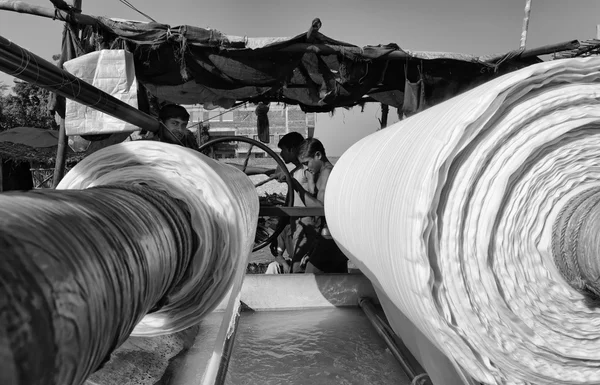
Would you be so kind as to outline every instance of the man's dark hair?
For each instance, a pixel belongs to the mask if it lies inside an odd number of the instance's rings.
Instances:
[[[304,140],[304,138],[300,133],[296,132],[290,132],[282,137],[278,142],[278,146],[280,149],[284,148],[291,149],[297,148]]]
[[[175,118],[179,118],[183,120],[189,120],[190,116],[186,109],[182,106],[174,104],[167,104],[160,109],[159,114],[159,119],[164,122],[168,119]]]

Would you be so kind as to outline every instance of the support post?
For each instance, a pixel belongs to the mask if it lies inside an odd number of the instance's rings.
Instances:
[[[382,116],[380,120],[380,129],[383,129],[387,127],[388,118],[389,110],[389,106],[386,104],[381,103],[381,108]]]
[[[57,116],[56,119],[59,126],[59,133],[58,142],[52,188],[56,188],[59,183],[63,178],[65,171],[68,143],[68,136],[66,135],[65,118],[66,111],[65,110],[65,106],[64,97],[57,95],[62,101],[57,103],[58,109],[56,112]],[[58,64],[59,68],[63,69],[63,63],[70,58],[64,57],[66,50],[64,46],[68,35],[68,31],[64,31],[61,52],[61,57]],[[81,11],[82,0],[73,0],[73,8],[77,11]],[[72,23],[70,27],[75,29],[79,34],[79,29],[76,24]],[[69,27],[65,22],[65,29]],[[79,39],[79,35],[75,38]]]
[[[285,110],[285,132],[286,134],[289,133],[289,119],[288,108],[287,103],[284,108]]]
[[[56,188],[64,176],[65,172],[66,162],[68,143],[68,136],[66,135],[65,120],[65,116],[64,111],[56,111],[57,115],[56,119],[59,126],[59,130],[58,143],[55,161],[55,165],[52,184],[52,188]]]

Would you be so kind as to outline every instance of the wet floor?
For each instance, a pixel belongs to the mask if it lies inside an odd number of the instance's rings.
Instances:
[[[269,384],[319,385],[324,384],[411,384],[399,365],[360,308],[337,308],[320,310],[273,312],[246,312],[242,313],[226,380],[226,385]]]

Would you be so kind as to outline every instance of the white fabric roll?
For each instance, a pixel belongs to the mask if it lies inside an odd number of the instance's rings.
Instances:
[[[137,325],[132,336],[150,336],[177,332],[197,323],[201,317],[218,305],[231,287],[236,273],[244,270],[253,246],[258,217],[259,204],[258,195],[251,180],[241,171],[211,159],[195,151],[179,146],[151,141],[136,141],[118,144],[99,151],[89,156],[72,169],[59,184],[58,189],[84,189],[95,186],[124,184],[129,185],[143,184],[168,193],[172,197],[181,200],[187,204],[191,214],[193,228],[199,237],[199,246],[193,258],[192,275],[185,284],[169,295],[167,304],[158,311],[148,315]]]
[[[334,167],[326,189],[325,210],[331,234],[353,262],[371,279],[379,291],[461,370],[484,384],[600,384],[600,309],[589,306],[583,295],[568,286],[554,265],[551,249],[551,231],[554,220],[567,200],[584,189],[600,186],[600,57],[545,62],[505,75],[361,140],[344,153]],[[392,324],[400,324],[399,315],[388,311]]]

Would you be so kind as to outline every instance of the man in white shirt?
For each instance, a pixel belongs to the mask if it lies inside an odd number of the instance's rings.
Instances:
[[[303,235],[302,228],[299,224],[300,221],[312,221],[311,217],[291,217],[288,224],[271,248],[272,252],[275,256],[275,262],[271,263],[267,269],[266,274],[295,273],[300,273],[304,272],[303,258],[308,254],[307,240]],[[304,169],[298,158],[298,149],[304,140],[304,138],[299,132],[291,132],[282,137],[277,146],[282,150],[280,154],[285,163],[294,165],[295,167],[290,173],[294,179],[308,191],[314,190],[314,177]],[[295,191],[294,202],[294,206],[305,206],[300,196]],[[278,181],[282,183],[286,181],[284,172],[278,168],[275,172],[278,177]],[[286,250],[291,261],[291,265],[284,257]]]

